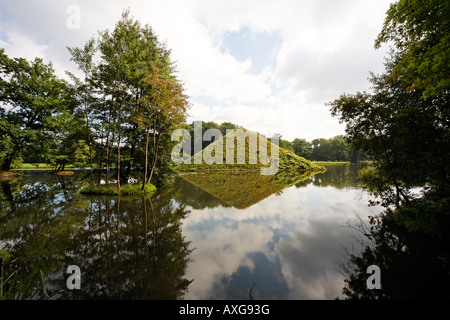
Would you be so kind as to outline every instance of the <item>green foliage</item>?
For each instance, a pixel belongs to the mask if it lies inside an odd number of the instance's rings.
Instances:
[[[413,200],[408,203],[401,206],[396,213],[395,219],[398,223],[402,224],[410,231],[415,232],[419,231],[429,235],[436,236],[440,238],[446,238],[449,226],[450,214],[447,209],[450,205],[450,198],[448,198],[440,199],[436,201],[431,201],[426,198]]]
[[[17,169],[21,168],[22,164],[23,164],[23,160],[21,156],[19,155],[17,155],[14,159],[11,164],[11,169]]]
[[[51,148],[51,145],[65,129],[59,120],[63,114],[68,115],[73,108],[75,103],[72,97],[72,92],[67,83],[56,77],[51,63],[45,64],[42,59],[37,58],[30,62],[22,58],[11,59],[4,53],[4,49],[0,49],[0,102],[10,106],[10,108],[0,108],[0,138],[2,150],[0,156],[1,163],[3,170],[8,171],[15,158],[21,153],[44,153]]]
[[[2,263],[8,263],[11,259],[12,255],[6,250],[0,249],[0,259],[2,259]]]
[[[317,161],[351,161],[351,155],[350,148],[347,142],[343,136],[336,136],[330,139],[325,139],[321,138],[319,139],[314,139],[311,143],[311,154],[310,159]]]
[[[122,195],[126,196],[131,195],[148,195],[153,193],[156,191],[156,187],[150,183],[145,185],[144,189],[142,189],[142,185],[134,184],[125,184],[121,186],[120,191],[116,184],[98,185],[91,185],[84,188],[80,190],[80,194],[91,195]]]
[[[73,136],[78,142],[83,141],[72,153],[76,155],[75,162],[82,164],[89,164],[91,168],[91,184],[93,184],[93,172],[94,162],[98,168],[106,167],[106,183],[109,184],[110,168],[116,166],[117,186],[121,188],[120,184],[130,175],[132,168],[139,168],[142,172],[143,185],[151,182],[154,175],[158,181],[163,180],[171,165],[166,160],[166,154],[170,154],[171,141],[167,137],[172,130],[184,123],[187,109],[189,105],[181,83],[177,80],[174,66],[170,58],[170,50],[158,40],[151,27],[133,19],[128,10],[124,12],[112,31],[106,30],[99,32],[99,37],[88,40],[83,48],[68,48],[73,60],[84,73],[84,79],[79,79],[70,74],[75,83],[79,105],[77,111],[82,120],[80,133]],[[97,63],[93,58],[97,54],[101,57]]]
[[[78,140],[74,145],[74,150],[73,155],[72,162],[75,167],[85,167],[89,165],[89,162],[90,150],[85,140]]]
[[[358,170],[358,175],[360,176],[363,186],[370,191],[374,192],[387,189],[389,186],[389,182],[382,176],[377,168],[372,166],[367,166]]]
[[[200,121],[202,130],[201,137],[203,137],[205,132],[210,129],[216,129],[220,131],[223,137],[227,134],[227,130],[233,130],[239,128],[239,126],[235,124],[228,122],[224,122],[220,124],[210,121],[208,122]],[[215,141],[213,140],[209,140],[211,141],[201,139],[201,141],[194,141],[195,137],[194,132],[194,122],[189,125],[186,126],[186,129],[189,131],[190,137],[193,137],[193,141],[197,143],[201,143],[202,147],[202,149],[204,149],[209,145]],[[190,154],[192,155],[195,153],[194,148],[194,143],[192,143],[191,148],[191,150]]]
[[[392,43],[398,55],[397,60],[389,79],[394,81],[400,80],[406,84],[408,92],[415,89],[422,90],[424,99],[437,95],[448,92],[450,85],[450,80],[448,76],[450,72],[450,1],[442,0],[400,0],[390,5],[386,15],[383,28],[375,42],[375,47],[379,48],[383,43]]]
[[[371,218],[369,228],[363,227],[363,234],[373,242],[359,254],[352,254],[349,259],[348,276],[343,293],[350,299],[389,299],[448,298],[449,274],[448,265],[450,214],[450,172],[447,164],[450,154],[449,68],[450,64],[449,11],[450,5],[448,1],[430,1],[400,0],[390,6],[383,29],[376,42],[376,48],[383,43],[392,41],[394,47],[385,63],[385,72],[381,75],[371,75],[372,93],[344,94],[330,104],[332,116],[338,116],[341,122],[345,122],[348,140],[355,150],[361,150],[373,160],[372,166],[359,170],[364,186],[379,197],[375,201],[386,208],[383,213]],[[367,290],[367,265],[378,265],[382,271],[382,290]],[[420,193],[412,192],[413,187],[419,189]]]
[[[292,151],[299,156],[314,161],[345,161],[356,162],[365,160],[366,158],[365,154],[354,148],[351,145],[344,136],[339,135],[329,139],[322,138],[314,139],[310,142],[304,139],[295,138],[292,142]]]
[[[307,140],[303,139],[295,138],[292,143],[293,145],[293,149],[294,153],[306,159],[311,159],[312,151],[310,144]]]
[[[341,121],[346,123],[346,132],[354,148],[362,150],[376,162],[378,173],[384,181],[380,186],[392,185],[395,189],[395,197],[394,204],[398,206],[400,202],[409,200],[408,189],[430,183],[434,185],[448,185],[449,170],[448,166],[442,165],[450,156],[450,131],[446,120],[447,114],[441,112],[447,103],[447,96],[425,99],[421,99],[421,92],[417,90],[409,92],[401,81],[393,82],[385,82],[386,75],[381,76],[372,76],[371,80],[375,93],[357,93],[353,95],[343,95],[338,99],[331,103],[333,116],[339,116]]]
[[[282,139],[282,135],[278,133],[273,134],[273,138],[277,138],[278,140],[278,146],[284,149],[294,152],[293,142],[292,142]],[[272,137],[268,137],[267,140],[270,141],[271,141]]]
[[[177,191],[156,192],[151,196],[83,196],[78,194],[78,190],[86,183],[89,173],[84,171],[78,171],[70,177],[62,177],[44,173],[26,175],[20,182],[0,185],[0,199],[9,201],[0,201],[0,231],[1,248],[11,253],[13,262],[4,265],[4,281],[14,272],[19,280],[22,274],[30,273],[42,256],[38,271],[39,280],[41,272],[44,276],[46,291],[51,298],[66,300],[95,299],[181,299],[186,291],[190,282],[186,277],[186,270],[192,250],[190,242],[185,239],[182,232],[182,224],[188,212],[184,206],[172,200]],[[81,290],[68,290],[66,284],[66,268],[70,265],[79,265],[82,273]],[[36,280],[37,299],[49,298],[42,291],[42,281]],[[42,240],[47,237],[52,246],[46,246],[46,250],[41,254]]]
[[[25,300],[32,299],[37,294],[43,294],[43,297],[47,298],[51,298],[47,293],[45,280],[44,278],[44,274],[41,268],[47,252],[50,246],[46,246],[46,241],[44,241],[40,252],[37,258],[30,267],[20,271],[19,270],[15,270],[6,276],[4,273],[4,264],[10,264],[14,265],[15,261],[17,258],[11,261],[12,254],[5,250],[0,250],[1,267],[0,274],[0,300]]]
[[[365,152],[374,162],[374,167],[363,171],[363,180],[370,189],[380,196],[382,204],[386,207],[395,206],[394,217],[410,231],[420,231],[441,239],[449,239],[448,233],[442,231],[449,225],[450,204],[448,197],[450,186],[450,170],[447,164],[450,157],[450,137],[449,80],[450,52],[449,29],[450,3],[446,1],[430,1],[400,0],[390,6],[383,28],[376,41],[376,47],[392,41],[393,48],[385,63],[385,72],[380,75],[371,74],[372,93],[343,94],[337,99],[330,103],[332,115],[339,117],[340,121],[346,123],[346,133],[353,148]],[[411,189],[420,187],[422,193],[413,195]]]

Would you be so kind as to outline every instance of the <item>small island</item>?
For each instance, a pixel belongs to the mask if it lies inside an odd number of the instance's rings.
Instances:
[[[119,190],[118,185],[114,184],[90,185],[80,190],[80,193],[86,195],[120,195],[124,196],[139,195],[149,195],[153,194],[156,190],[156,188],[153,184],[149,183],[143,189],[141,184],[128,184],[122,185]]]

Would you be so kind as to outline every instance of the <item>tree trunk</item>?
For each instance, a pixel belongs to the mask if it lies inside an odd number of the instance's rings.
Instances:
[[[106,145],[106,164],[105,162],[106,168],[106,172],[105,183],[106,185],[109,184],[109,162],[110,154],[109,137],[109,133],[107,138]]]
[[[130,142],[131,146],[130,151],[130,155],[127,167],[125,173],[125,178],[128,179],[131,174],[132,168],[134,164],[135,161],[134,160],[136,152],[136,148],[138,139],[138,130],[136,125],[134,125],[133,130],[132,138]]]
[[[152,177],[154,170],[155,166],[156,165],[152,164],[150,172],[149,178],[147,182],[147,184],[151,182]],[[155,164],[156,162],[156,157],[158,156],[155,156]]]
[[[120,192],[120,133],[119,136],[117,146],[118,150],[117,157],[117,186]]]
[[[149,135],[149,131],[147,128],[146,137],[145,155],[144,164],[144,176],[143,181],[142,190],[144,189],[146,184],[147,184],[147,175],[148,157],[148,151]]]
[[[118,147],[117,154],[117,185],[119,192],[120,190],[120,150],[121,132],[121,127],[120,129],[121,121],[122,110],[122,106],[120,103],[119,107],[118,124],[118,138],[117,149]]]
[[[2,166],[2,170],[5,171],[10,171],[13,159],[15,155],[15,150],[13,150],[13,152],[6,156],[4,159]]]
[[[164,132],[160,132],[156,137],[155,129],[154,128],[153,145],[153,152],[151,168],[149,178],[147,182],[147,184],[151,182],[152,176],[153,175],[157,160],[158,154],[158,148],[160,140],[160,138],[163,133]]]
[[[89,118],[87,110],[85,110],[86,123],[87,133],[87,138],[89,154],[90,172],[90,179],[91,185],[94,185],[93,168],[92,154],[91,137],[90,129],[89,124]],[[86,105],[85,108],[87,108]]]
[[[90,171],[90,175],[91,185],[94,185],[94,178],[93,165],[92,154],[91,139],[90,133],[88,133],[88,143],[89,153]]]

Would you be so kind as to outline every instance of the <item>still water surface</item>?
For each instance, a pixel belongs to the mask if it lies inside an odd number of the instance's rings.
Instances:
[[[49,293],[56,299],[249,299],[249,288],[253,299],[341,299],[345,276],[339,271],[349,254],[360,251],[362,235],[353,226],[380,211],[377,207],[368,207],[368,197],[359,186],[356,164],[335,164],[327,166],[328,171],[310,177],[261,180],[255,176],[223,175],[192,175],[177,177],[172,185],[159,189],[151,198],[133,197],[81,196],[78,191],[87,181],[86,172],[78,171],[72,176],[59,177],[43,171],[26,171],[20,180],[1,183],[0,249],[8,250],[17,260],[13,268],[22,270],[42,259],[40,267],[45,275]],[[81,271],[81,290],[68,290],[66,284],[68,265],[78,265]],[[39,254],[44,246],[45,254]]]

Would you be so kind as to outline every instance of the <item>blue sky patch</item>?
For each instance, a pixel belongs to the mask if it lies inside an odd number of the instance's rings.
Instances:
[[[277,53],[281,47],[283,40],[280,32],[253,32],[250,28],[246,27],[236,32],[227,32],[224,37],[223,41],[222,52],[229,52],[237,61],[242,62],[250,58],[252,61],[252,65],[250,69],[250,74],[259,74],[268,66],[274,66]]]

